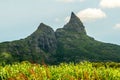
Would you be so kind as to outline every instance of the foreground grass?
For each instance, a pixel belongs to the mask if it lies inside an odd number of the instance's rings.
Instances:
[[[10,65],[0,66],[0,80],[120,80],[120,66],[118,65],[115,64],[117,63],[111,64],[113,63],[108,64],[98,63],[82,62],[78,64],[68,63],[70,64],[63,63],[59,65],[55,66],[56,65],[52,66],[42,65],[36,64],[32,64],[28,62],[23,62],[21,63],[17,63]]]

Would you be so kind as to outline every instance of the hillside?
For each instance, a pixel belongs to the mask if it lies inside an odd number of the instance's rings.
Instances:
[[[40,63],[44,61],[49,64],[57,64],[63,62],[77,62],[85,60],[92,61],[111,61],[120,62],[120,46],[108,43],[105,43],[98,41],[91,37],[87,35],[87,33],[85,29],[85,27],[78,17],[72,12],[70,20],[63,28],[58,29],[55,31],[49,26],[43,23],[41,23],[36,31],[31,34],[31,35],[24,39],[14,41],[10,42],[6,42],[0,43],[0,63],[5,62],[10,63],[18,61],[21,61],[28,60],[28,61]]]

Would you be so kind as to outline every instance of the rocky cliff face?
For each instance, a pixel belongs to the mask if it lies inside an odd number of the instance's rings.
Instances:
[[[86,35],[86,31],[84,25],[83,24],[77,16],[72,12],[71,15],[71,17],[69,21],[65,26],[64,24],[64,27],[56,30],[56,35],[57,37],[63,34],[64,35],[63,33],[67,32],[65,31],[70,32],[77,33],[81,34]]]
[[[16,61],[22,61],[27,60],[33,62],[41,63],[43,59],[44,61],[49,60],[50,60],[49,57],[51,55],[55,54],[56,52],[57,44],[56,46],[57,42],[56,44],[56,39],[54,31],[51,27],[46,25],[42,23],[41,23],[36,31],[26,38],[25,39],[9,42],[2,43],[0,44],[0,48],[1,60],[4,59],[3,61],[7,62],[10,61],[11,58],[8,57],[7,59],[6,56],[2,55],[4,54],[7,55],[11,54],[9,55],[14,59],[12,60],[13,62]]]
[[[42,23],[41,23],[36,31],[28,37],[28,40],[30,44],[35,46],[36,49],[41,49],[47,53],[54,53],[56,49],[57,45],[56,47],[56,39],[54,31],[51,27],[46,25]]]
[[[69,21],[63,28],[64,30],[76,32],[83,34],[86,34],[85,28],[83,24],[77,16],[72,12],[71,15],[71,17]]]
[[[40,63],[43,61],[44,61],[50,64],[57,64],[63,62],[77,62],[85,60],[94,61],[113,61],[120,62],[120,46],[107,43],[100,42],[95,40],[91,37],[87,35],[85,28],[83,24],[77,16],[76,16],[72,11],[70,20],[63,28],[57,29],[54,33],[54,31],[50,26],[46,25],[43,23],[41,23],[36,31],[29,36],[27,38],[10,42],[8,42],[0,43],[0,63],[5,62],[9,63],[17,61],[22,61],[26,60],[28,61]]]

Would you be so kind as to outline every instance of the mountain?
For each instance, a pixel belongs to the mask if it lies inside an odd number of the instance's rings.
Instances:
[[[84,60],[93,61],[111,61],[120,62],[120,46],[118,45],[107,43],[105,43],[98,41],[91,37],[87,35],[85,28],[85,27],[79,18],[72,12],[71,15],[70,21],[62,28],[58,29],[55,31],[49,26],[43,23],[41,23],[38,27],[38,29],[29,36],[24,39],[14,41],[10,42],[6,42],[0,43],[0,63],[4,62],[9,63],[15,62],[18,61],[24,61],[26,60],[31,62],[40,63],[44,62],[50,64],[58,64],[62,62],[79,62]]]
[[[43,61],[41,60],[48,59],[48,56],[51,55],[51,54],[57,52],[55,51],[57,46],[56,45],[56,41],[57,43],[54,31],[50,26],[48,26],[43,23],[41,23],[36,31],[31,34],[31,35],[24,39],[14,41],[10,42],[5,42],[0,44],[0,61],[2,62],[4,61],[8,63],[19,61],[22,61],[27,60],[33,62],[41,63]]]
[[[63,61],[68,62],[74,61],[72,62],[77,62],[85,60],[94,61],[114,61],[119,62],[120,60],[120,46],[107,43],[105,43],[98,41],[91,37],[87,35],[85,28],[83,24],[77,16],[73,13],[72,12],[70,20],[66,25],[65,24],[63,28],[59,29],[56,30],[57,45],[57,51],[56,56],[58,60],[57,60],[59,63],[59,60],[65,62]]]

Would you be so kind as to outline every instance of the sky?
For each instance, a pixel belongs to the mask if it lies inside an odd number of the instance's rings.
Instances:
[[[38,28],[39,24],[43,22],[44,23],[50,26],[55,30],[64,26],[69,20],[69,18],[71,14],[71,12],[74,12],[80,19],[83,23],[87,32],[88,35],[95,38],[96,40],[108,43],[112,43],[115,44],[120,45],[120,0],[0,0],[0,42],[11,41],[16,40],[23,39],[31,34]]]

